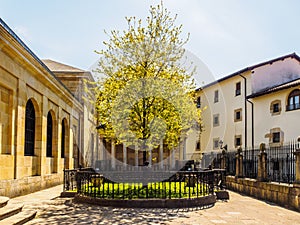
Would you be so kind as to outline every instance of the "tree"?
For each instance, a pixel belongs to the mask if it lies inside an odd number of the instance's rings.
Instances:
[[[178,26],[175,25],[176,16],[172,18],[162,4],[150,7],[150,16],[147,17],[145,27],[141,21],[133,17],[126,18],[128,25],[128,29],[122,32],[114,30],[108,34],[109,40],[104,43],[106,50],[96,51],[100,56],[97,72],[104,75],[94,83],[94,88],[88,90],[89,98],[95,105],[98,123],[105,129],[99,129],[99,133],[106,139],[129,145],[137,145],[143,150],[150,149],[158,146],[163,138],[164,145],[170,150],[178,145],[178,141],[181,135],[190,131],[195,124],[201,124],[200,115],[200,110],[195,108],[194,99],[195,84],[192,78],[194,70],[191,64],[187,69],[181,64],[185,51],[183,47],[189,39],[181,39],[182,25]],[[146,153],[144,153],[144,163],[146,160]]]

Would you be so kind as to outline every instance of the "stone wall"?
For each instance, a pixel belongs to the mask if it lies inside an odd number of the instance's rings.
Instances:
[[[62,184],[63,180],[63,175],[64,174],[60,173],[58,174],[54,174],[38,176],[23,177],[23,178],[8,180],[1,180],[0,185],[0,196],[6,196],[11,198],[16,196],[25,195],[34,192],[47,188]]]
[[[284,207],[299,211],[300,211],[300,186],[294,185],[290,185],[281,183],[265,182],[261,182],[254,179],[244,178],[237,178],[233,176],[226,176],[226,185],[228,189],[237,192],[259,199],[269,201],[275,203]]]

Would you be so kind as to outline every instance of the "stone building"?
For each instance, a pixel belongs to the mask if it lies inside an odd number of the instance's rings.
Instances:
[[[84,166],[86,161],[86,157],[90,157],[96,151],[97,143],[93,112],[81,98],[83,93],[82,78],[92,79],[91,73],[49,60],[41,61],[0,18],[0,182],[0,195],[12,197],[35,191],[61,183],[63,178],[63,169],[76,167],[80,164]]]

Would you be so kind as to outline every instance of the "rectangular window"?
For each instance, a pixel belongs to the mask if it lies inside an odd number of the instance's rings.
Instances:
[[[242,144],[242,136],[240,135],[236,135],[235,138],[235,142],[234,140],[235,147],[241,146]]]
[[[214,138],[213,141],[213,149],[215,150],[219,149],[219,138]]]
[[[197,103],[196,104],[197,108],[200,108],[201,106],[201,97],[197,97]]]
[[[198,140],[196,147],[196,151],[200,151],[200,142]]]
[[[219,93],[217,89],[214,93],[214,103],[219,102]]]
[[[241,82],[237,82],[239,83],[236,83],[235,96],[241,95]]]
[[[214,127],[219,126],[220,121],[219,120],[219,114],[214,114],[213,117],[213,125]]]
[[[239,109],[234,110],[234,122],[242,121],[242,109],[241,108]]]
[[[280,141],[280,132],[275,132],[273,133],[272,134],[272,142],[275,143],[279,143]]]
[[[274,105],[273,103],[273,113],[275,113],[279,112],[279,103],[275,103]]]

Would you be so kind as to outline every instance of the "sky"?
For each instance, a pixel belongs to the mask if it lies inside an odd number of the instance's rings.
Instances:
[[[197,58],[199,65],[209,71],[210,77],[199,76],[203,83],[208,83],[249,66],[284,55],[295,52],[300,54],[300,31],[299,27],[300,17],[300,1],[294,0],[214,0],[164,0],[163,4],[170,11],[172,16],[178,15],[176,25],[183,24],[183,39],[190,32],[190,39],[185,48],[193,55],[193,59]],[[149,14],[149,6],[159,4],[161,0],[53,0],[49,1],[43,0],[0,0],[0,16],[10,27],[40,59],[50,59],[86,70],[90,70],[100,56],[93,51],[104,49],[103,41],[109,40],[104,31],[121,30],[127,29],[126,16],[135,16],[144,20]]]

